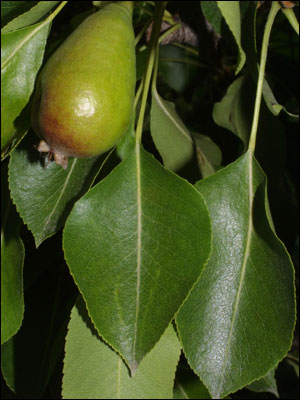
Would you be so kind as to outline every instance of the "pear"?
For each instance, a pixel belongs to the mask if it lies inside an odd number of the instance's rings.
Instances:
[[[92,157],[104,153],[117,144],[128,128],[132,118],[136,76],[135,67],[135,39],[132,23],[132,14],[133,2],[124,1],[119,3],[109,3],[99,11],[85,19],[78,27],[63,43],[47,61],[38,79],[36,88],[33,98],[31,118],[33,129],[42,140],[37,150],[50,153],[56,162],[66,168],[68,157]]]

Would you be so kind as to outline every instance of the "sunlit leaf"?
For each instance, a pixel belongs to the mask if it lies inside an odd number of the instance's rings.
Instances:
[[[87,304],[87,308],[94,324],[101,336],[123,356],[133,373],[142,359],[153,347],[167,327],[198,277],[208,257],[210,249],[210,232],[209,217],[201,195],[188,183],[163,167],[148,153],[137,146],[134,152],[76,203],[65,225],[63,245],[66,259],[73,277]]]
[[[264,376],[283,359],[291,345],[295,320],[294,273],[290,258],[285,248],[270,226],[266,210],[266,188],[265,175],[249,150],[234,163],[196,184],[197,189],[202,193],[206,200],[212,220],[213,244],[211,256],[199,280],[177,316],[177,323],[185,354],[189,363],[207,387],[214,398],[221,398]]]
[[[131,377],[127,366],[118,354],[104,342],[99,337],[89,318],[82,299],[72,310],[66,341],[63,377],[63,385],[62,394],[63,398],[72,399],[80,398],[101,399],[172,399],[173,382],[181,348],[172,326],[168,327],[160,340],[144,359],[141,363],[135,375]]]

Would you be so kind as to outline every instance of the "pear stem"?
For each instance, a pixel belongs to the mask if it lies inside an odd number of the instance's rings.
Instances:
[[[259,117],[263,86],[265,74],[265,69],[267,57],[267,53],[270,35],[272,26],[276,15],[280,8],[279,2],[273,1],[271,7],[265,27],[261,51],[261,56],[259,68],[259,73],[257,87],[255,102],[254,112],[252,125],[249,143],[249,149],[254,153],[255,148]]]
[[[154,18],[154,22],[152,31],[149,46],[149,51],[146,70],[144,77],[144,83],[139,116],[136,129],[136,140],[139,144],[141,141],[143,126],[144,117],[151,78],[156,54],[156,51],[158,44],[161,24],[167,2],[166,0],[161,2],[156,2]]]

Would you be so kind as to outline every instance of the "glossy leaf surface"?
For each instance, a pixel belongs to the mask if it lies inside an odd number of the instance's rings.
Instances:
[[[133,372],[143,358],[153,347],[167,327],[198,277],[210,253],[210,225],[207,209],[201,195],[187,182],[162,167],[150,154],[137,146],[135,151],[111,172],[111,174],[93,188],[75,204],[65,226],[63,243],[66,259],[76,283],[86,302],[89,314],[100,335],[115,349],[122,355]]]
[[[181,347],[173,328],[169,326],[159,341],[141,363],[135,375],[131,377],[127,366],[118,354],[99,338],[89,318],[83,301],[81,299],[72,310],[66,341],[63,377],[63,388],[62,392],[63,398],[71,399],[80,398],[103,399],[172,399],[173,383],[176,368],[179,358]]]
[[[294,275],[290,257],[270,226],[266,211],[266,189],[265,176],[249,150],[235,162],[195,185],[206,199],[212,220],[213,244],[212,254],[201,277],[177,316],[177,322],[185,353],[190,365],[198,374],[214,398],[221,398],[264,376],[285,356],[291,345],[295,316],[294,285]]]

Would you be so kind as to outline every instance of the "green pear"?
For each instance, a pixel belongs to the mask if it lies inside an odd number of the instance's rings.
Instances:
[[[118,3],[109,3],[99,11],[85,19],[79,26],[63,43],[49,59],[45,65],[38,79],[32,106],[32,127],[42,140],[38,148],[41,151],[48,151],[53,155],[56,162],[66,168],[68,157],[92,157],[106,152],[116,144],[128,128],[132,118],[136,78],[135,69],[135,39],[132,23],[132,14],[133,2],[126,1]]]

